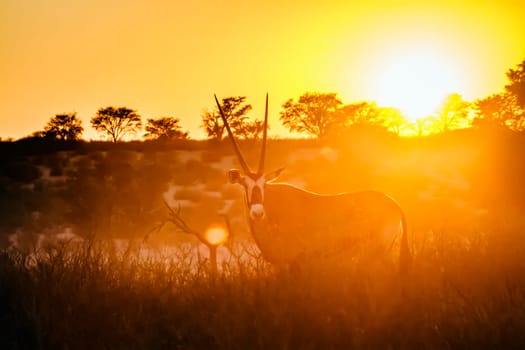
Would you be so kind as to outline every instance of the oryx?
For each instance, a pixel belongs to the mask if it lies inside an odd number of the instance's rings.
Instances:
[[[272,183],[283,169],[266,173],[264,168],[267,137],[268,111],[268,95],[266,95],[266,105],[261,152],[257,171],[252,171],[246,162],[232,132],[216,95],[215,100],[243,173],[236,169],[228,170],[229,183],[237,183],[244,187],[248,218],[252,235],[264,258],[273,264],[280,265],[291,263],[303,258],[332,255],[359,250],[365,243],[385,252],[391,251],[395,245],[398,249],[401,271],[405,270],[411,262],[407,236],[407,222],[404,212],[396,201],[385,193],[370,190],[332,195],[318,194],[301,189],[286,183]]]

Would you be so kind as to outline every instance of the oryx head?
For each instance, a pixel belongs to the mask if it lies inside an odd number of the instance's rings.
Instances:
[[[216,96],[215,98],[221,117],[224,123],[242,169],[243,173],[236,169],[232,169],[228,171],[228,176],[230,183],[237,183],[242,185],[245,190],[245,197],[249,212],[250,219],[255,221],[262,220],[265,216],[264,200],[265,196],[265,184],[274,179],[279,175],[283,168],[267,173],[264,172],[264,167],[267,136],[268,110],[268,95],[266,95],[266,105],[263,132],[262,146],[261,151],[258,170],[254,173],[247,164],[242,154]]]

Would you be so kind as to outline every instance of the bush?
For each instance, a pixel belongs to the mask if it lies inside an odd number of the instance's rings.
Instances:
[[[29,183],[33,182],[41,176],[41,172],[39,168],[29,161],[14,161],[16,162],[11,162],[4,165],[2,171],[4,174],[6,176],[14,182]]]

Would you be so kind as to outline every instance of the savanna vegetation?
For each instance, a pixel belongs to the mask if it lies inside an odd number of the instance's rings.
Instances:
[[[344,106],[355,117],[344,119],[348,129],[326,127],[319,138],[268,141],[267,168],[287,167],[279,179],[322,194],[369,188],[385,191],[398,200],[408,215],[410,245],[414,258],[410,273],[401,277],[391,261],[360,255],[312,259],[278,270],[264,262],[247,231],[241,190],[226,183],[225,170],[237,165],[228,141],[216,136],[204,141],[189,140],[174,118],[148,124],[155,140],[124,142],[120,139],[127,117],[136,130],[140,124],[135,110],[101,109],[96,117],[113,142],[84,142],[77,137],[81,130],[73,113],[54,120],[72,127],[68,134],[50,122],[45,131],[49,134],[0,143],[0,345],[9,349],[173,348],[178,349],[413,349],[516,348],[525,347],[525,165],[523,161],[525,145],[518,87],[521,65],[509,75],[509,86],[500,97],[490,97],[494,103],[511,103],[512,109],[493,108],[496,104],[478,103],[485,117],[471,128],[459,128],[465,105],[457,95],[448,100],[457,107],[441,111],[439,134],[408,138],[365,123],[382,118],[389,111],[379,113],[368,105]],[[204,233],[209,227],[219,225],[229,232],[229,239],[221,244],[218,271],[212,270],[208,251],[194,235],[183,232],[170,219],[167,203],[194,232]],[[300,116],[319,95],[309,94],[308,99],[287,102],[283,118]],[[249,163],[256,164],[260,147],[251,133],[240,141]],[[244,99],[232,98],[231,114],[246,107]],[[322,113],[339,110],[336,102]],[[260,122],[242,119],[255,128]],[[216,111],[206,113],[212,119]]]
[[[525,268],[523,239],[525,194],[522,184],[525,168],[520,161],[525,138],[521,133],[498,129],[471,129],[422,138],[403,138],[381,133],[359,132],[326,146],[314,140],[270,140],[268,147],[268,167],[288,165],[281,179],[318,192],[334,192],[364,188],[386,190],[401,202],[409,217],[414,264],[411,273],[401,280],[395,266],[357,256],[333,261],[311,261],[278,272],[264,262],[250,238],[244,221],[241,192],[226,183],[224,170],[233,165],[229,143],[187,140],[175,146],[162,143],[58,143],[49,148],[24,148],[24,143],[2,144],[3,150],[11,155],[2,168],[2,237],[4,248],[0,264],[2,342],[9,348],[313,348],[506,348],[525,345]],[[199,241],[166,223],[159,232],[156,228],[168,215],[163,200],[167,198],[174,207],[182,203],[180,214],[191,227],[203,232],[210,225],[224,222],[218,211],[229,216],[231,233],[216,274],[210,272],[207,250],[194,255]],[[256,162],[259,146],[248,140],[241,144],[249,161]],[[59,239],[68,226],[76,236]],[[41,242],[41,233],[57,239]]]

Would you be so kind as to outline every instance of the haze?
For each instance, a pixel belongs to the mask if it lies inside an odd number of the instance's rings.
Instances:
[[[125,106],[135,109],[144,117],[177,116],[193,138],[204,137],[199,127],[203,108],[213,108],[213,94],[223,97],[243,95],[254,108],[250,115],[262,117],[265,92],[270,93],[270,120],[273,136],[282,133],[277,121],[281,105],[289,98],[297,98],[306,91],[337,92],[345,103],[368,100],[400,108],[409,113],[428,113],[447,93],[458,92],[469,100],[500,92],[506,81],[505,72],[525,58],[525,5],[520,1],[360,1],[239,1],[173,1],[103,0],[81,1],[53,0],[0,0],[0,95],[0,138],[22,137],[42,128],[47,121],[57,113],[77,112],[86,127],[85,139],[98,137],[89,127],[89,120],[101,106]]]

